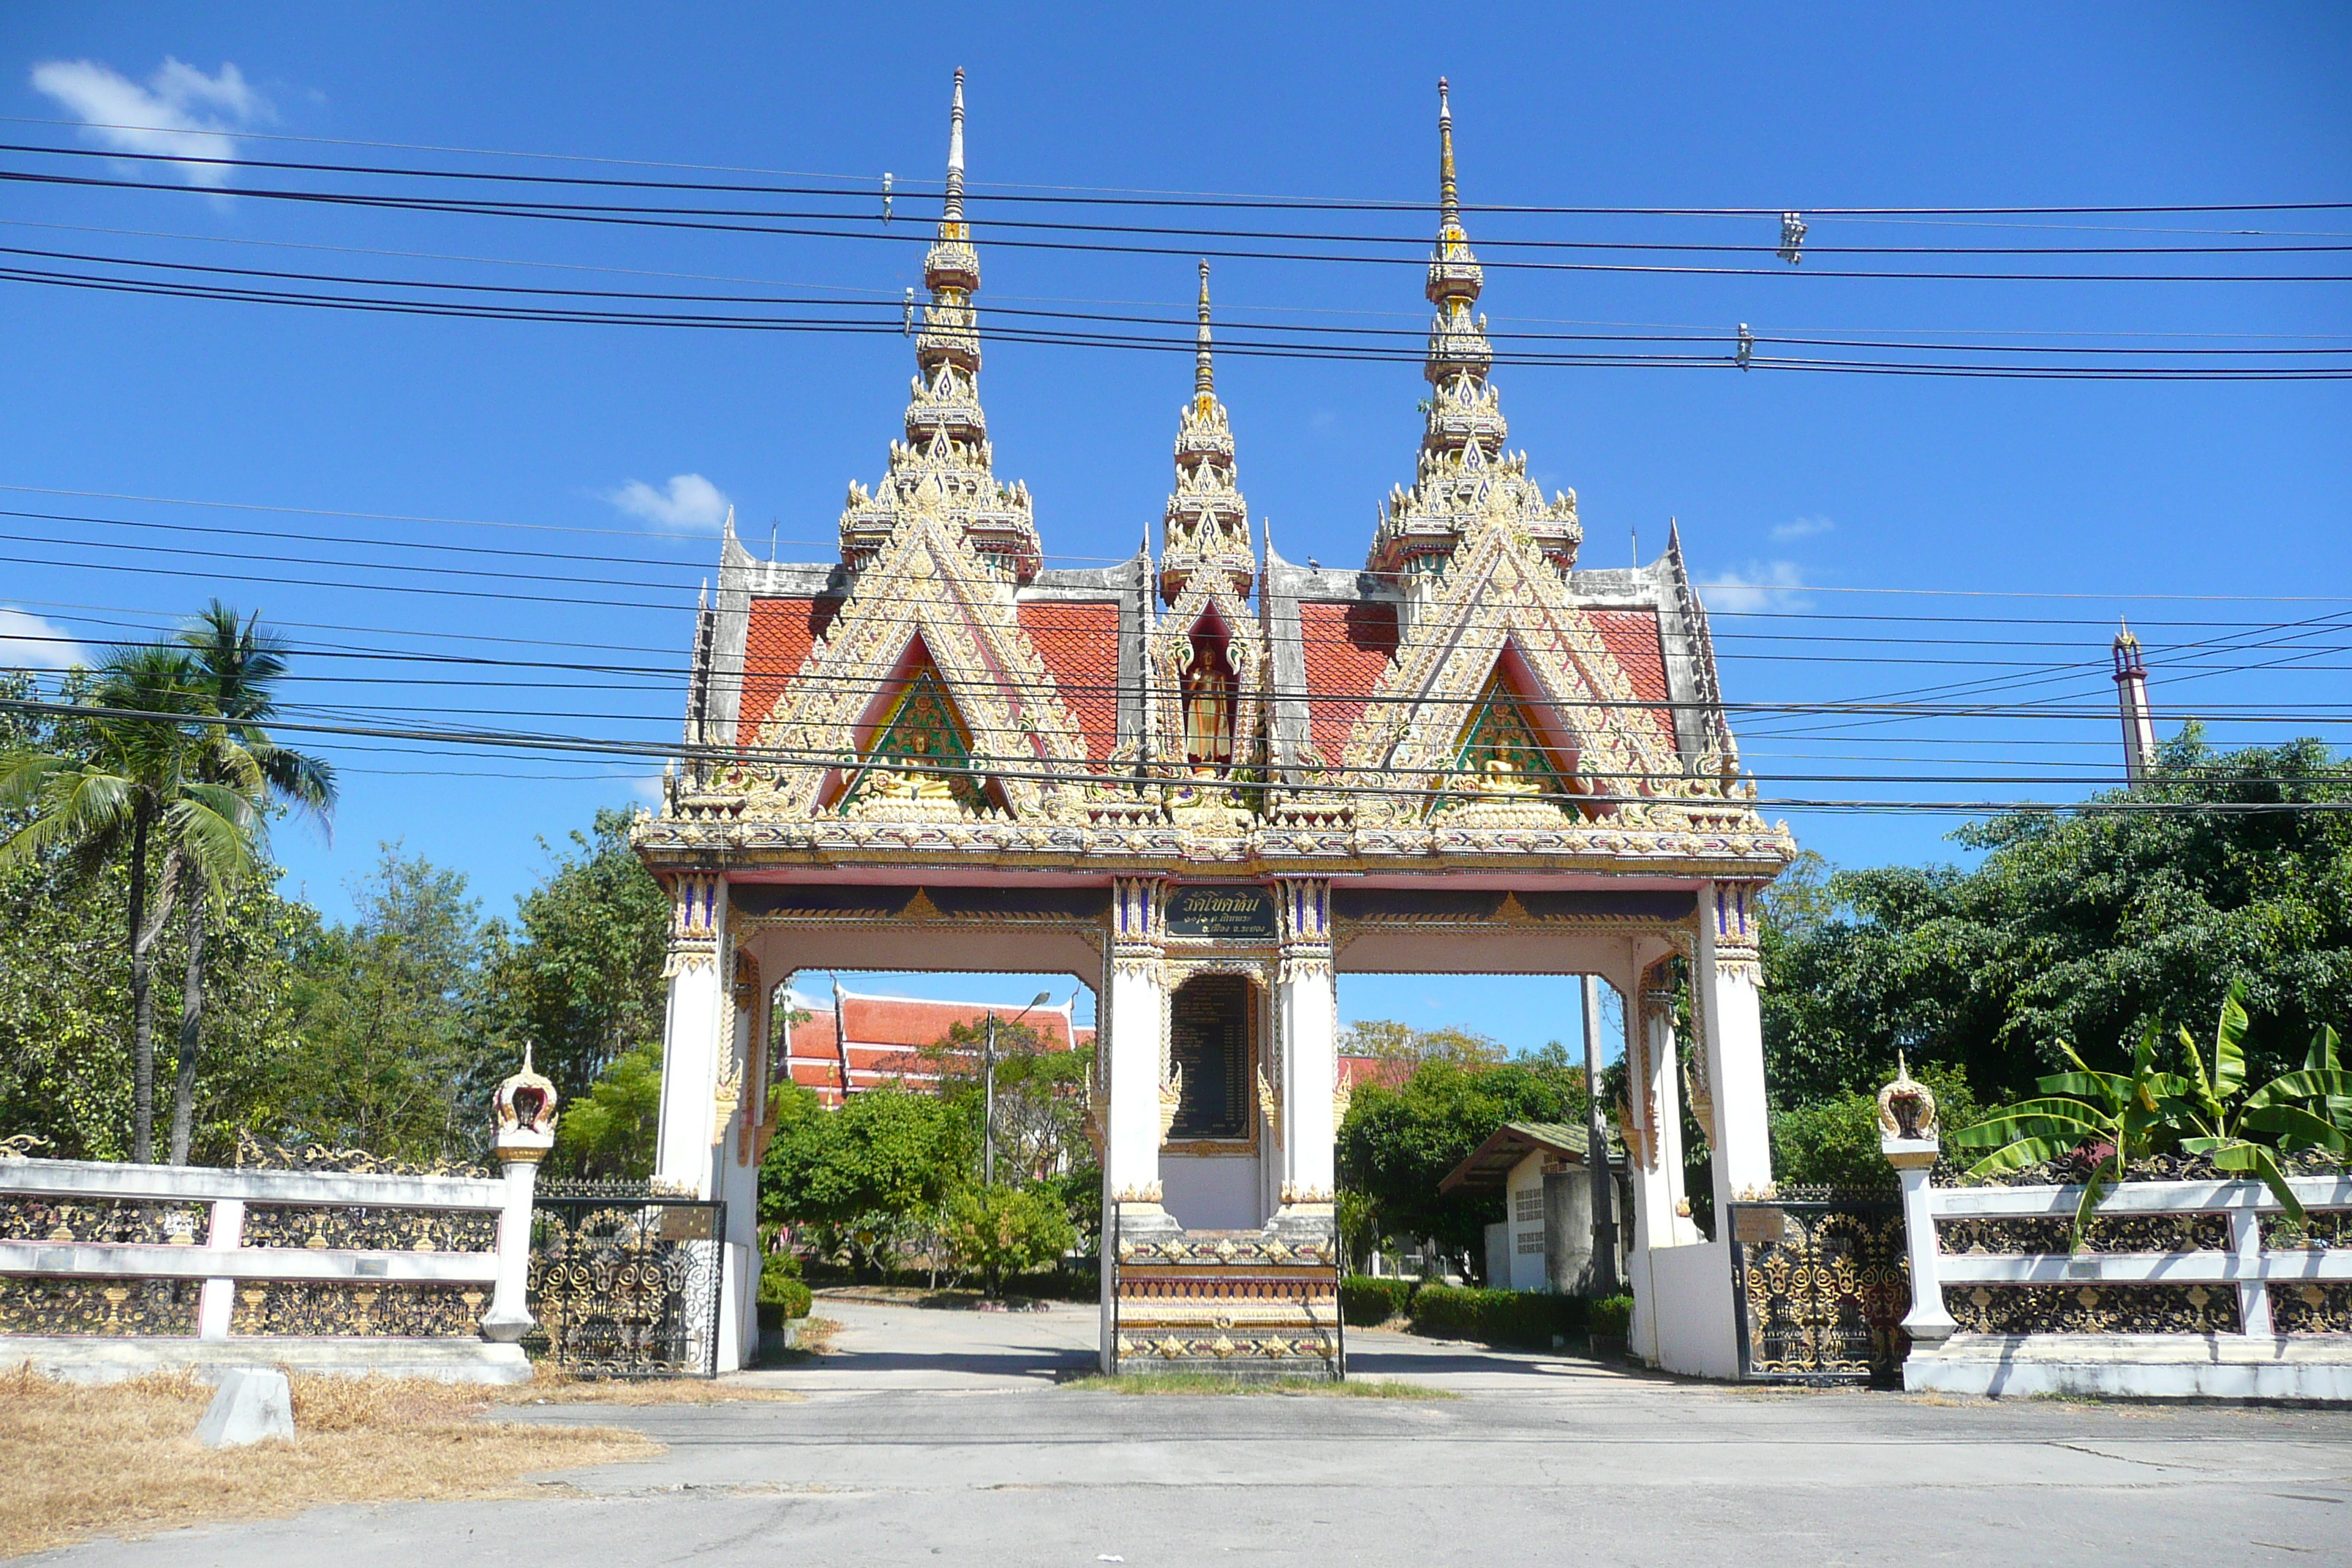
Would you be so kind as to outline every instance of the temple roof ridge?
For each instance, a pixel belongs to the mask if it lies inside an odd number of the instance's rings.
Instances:
[[[980,265],[964,209],[965,163],[963,70],[958,67],[951,103],[947,178],[937,235],[924,259],[924,280],[930,296],[916,342],[918,373],[911,385],[903,440],[891,443],[887,472],[871,493],[853,482],[839,528],[843,560],[854,570],[871,564],[907,510],[937,510],[948,515],[996,574],[1015,584],[1032,580],[1043,563],[1026,485],[1001,483],[992,473],[992,452],[976,384],[982,355],[972,299],[980,287]]]

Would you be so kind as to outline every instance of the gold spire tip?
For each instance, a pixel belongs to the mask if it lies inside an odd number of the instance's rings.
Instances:
[[[1458,222],[1458,206],[1448,83],[1445,78],[1440,77],[1441,205],[1443,220],[1450,226]]]
[[[1213,397],[1213,378],[1211,333],[1210,263],[1205,258],[1199,261],[1200,288],[1198,304],[1198,326],[1196,344],[1196,397],[1206,399]]]

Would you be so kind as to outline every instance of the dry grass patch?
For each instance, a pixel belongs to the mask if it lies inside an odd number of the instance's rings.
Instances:
[[[192,1435],[215,1391],[189,1372],[158,1373],[99,1387],[37,1376],[26,1367],[0,1377],[0,1557],[20,1554],[100,1535],[141,1536],[215,1520],[281,1516],[322,1504],[513,1495],[518,1479],[532,1473],[652,1458],[664,1450],[640,1434],[617,1429],[482,1421],[491,1391],[425,1380],[295,1376],[290,1379],[298,1439],[216,1451],[198,1444]]]
[[[571,1377],[541,1368],[530,1383],[495,1387],[485,1391],[493,1403],[509,1405],[594,1405],[629,1406],[723,1404],[744,1401],[789,1403],[803,1400],[806,1395],[794,1391],[751,1386],[708,1378],[646,1379],[589,1379]]]
[[[1111,1375],[1089,1374],[1062,1383],[1059,1386],[1069,1389],[1135,1395],[1175,1394],[1318,1396],[1322,1397],[1418,1400],[1452,1400],[1461,1397],[1457,1393],[1399,1380],[1353,1378],[1344,1381],[1302,1376],[1246,1378],[1200,1372],[1153,1372]]]

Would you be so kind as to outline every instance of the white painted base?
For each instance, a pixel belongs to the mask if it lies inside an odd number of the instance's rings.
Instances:
[[[2121,1397],[2290,1400],[2352,1403],[2352,1335],[2258,1337],[2236,1335],[1955,1335],[1939,1346],[1916,1345],[1905,1363],[1906,1390],[1998,1397],[2056,1394]]]
[[[505,1384],[530,1382],[534,1371],[520,1345],[468,1340],[241,1337],[221,1341],[194,1339],[0,1336],[0,1368],[13,1369],[29,1363],[36,1373],[79,1383],[105,1384],[152,1371],[191,1367],[209,1382],[232,1370],[269,1366],[309,1374],[426,1378],[444,1382]]]
[[[1648,1249],[1650,1290],[1645,1319],[1639,1326],[1654,1335],[1654,1363],[1671,1373],[1728,1380],[1738,1375],[1738,1343],[1727,1248],[1710,1241]]]

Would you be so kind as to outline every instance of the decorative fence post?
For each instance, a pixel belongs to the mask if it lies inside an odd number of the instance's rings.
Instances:
[[[553,1143],[558,1094],[551,1081],[535,1071],[528,1045],[521,1070],[502,1082],[497,1093],[495,1150],[503,1168],[507,1194],[499,1222],[497,1268],[493,1300],[480,1322],[485,1338],[504,1342],[519,1342],[535,1324],[527,1304],[534,1196],[539,1165]]]
[[[1883,1088],[1877,1099],[1882,1152],[1896,1172],[1902,1188],[1912,1305],[1902,1324],[1915,1343],[1939,1343],[1955,1332],[1957,1325],[1945,1308],[1938,1275],[1938,1249],[1930,1179],[1940,1148],[1934,1098],[1927,1087],[1908,1079],[1907,1065],[1898,1054],[1898,1078]]]

